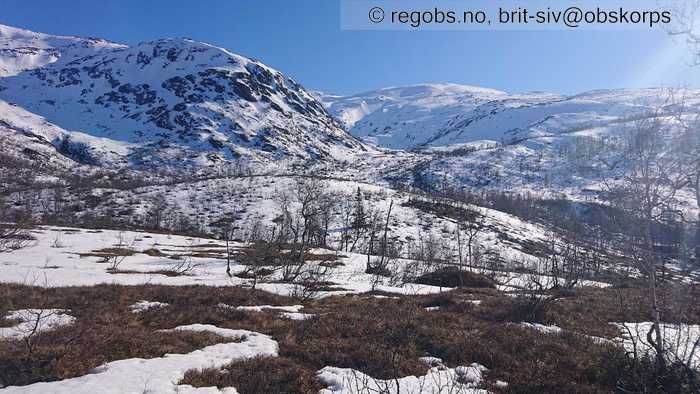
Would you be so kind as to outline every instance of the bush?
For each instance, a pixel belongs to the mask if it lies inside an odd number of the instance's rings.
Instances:
[[[445,294],[440,294],[435,296],[428,299],[424,306],[425,307],[443,307],[454,306],[456,303],[454,299],[451,295]]]
[[[259,357],[230,364],[222,370],[217,368],[201,370],[192,370],[187,372],[180,384],[187,384],[196,387],[208,387],[215,386],[219,388],[234,387],[241,393],[252,394],[283,393],[289,394],[318,392],[322,387],[316,381],[314,371],[299,366],[293,361],[286,358]]]
[[[608,370],[612,371],[612,375],[617,379],[617,386],[621,392],[648,392],[671,393],[688,394],[700,392],[700,377],[697,372],[678,362],[667,365],[665,370],[661,372],[657,370],[653,357],[644,357],[638,360],[629,357],[607,360],[609,365]]]
[[[166,257],[167,255],[158,249],[156,248],[150,248],[145,250],[144,249],[143,253],[149,256],[154,257]]]
[[[416,283],[442,287],[459,287],[482,288],[496,288],[495,283],[490,279],[482,275],[466,271],[462,271],[455,268],[445,268],[419,276],[416,280]]]
[[[497,308],[491,308],[488,318],[498,321],[505,322],[529,322],[547,324],[547,314],[548,308],[551,303],[552,299],[548,298],[534,298],[521,296],[510,300],[500,300],[500,306]]]

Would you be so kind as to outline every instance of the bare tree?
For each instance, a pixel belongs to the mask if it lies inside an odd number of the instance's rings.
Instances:
[[[231,266],[232,256],[233,252],[230,244],[233,238],[233,234],[236,228],[232,219],[227,218],[223,218],[213,223],[212,222],[212,226],[219,229],[220,233],[220,238],[225,241],[227,266],[226,267],[226,273],[228,277],[232,277],[231,270]]]
[[[26,246],[33,238],[29,233],[29,221],[21,218],[12,221],[8,221],[4,202],[0,199],[0,253],[16,250]]]
[[[669,150],[670,127],[667,117],[661,110],[657,110],[632,122],[632,126],[625,130],[622,156],[610,168],[612,172],[619,174],[619,180],[606,183],[611,201],[636,221],[638,225],[628,230],[636,233],[636,246],[641,252],[638,262],[640,271],[646,275],[650,294],[653,323],[647,335],[656,352],[656,368],[662,373],[666,366],[664,339],[661,330],[661,307],[658,295],[658,268],[664,264],[664,260],[657,251],[654,230],[655,225],[677,210],[676,194],[689,183],[683,169],[684,163],[680,157]]]
[[[697,263],[700,263],[700,119],[699,115],[689,116],[687,108],[682,104],[676,106],[677,108],[675,117],[678,124],[683,128],[683,132],[678,141],[676,147],[676,151],[686,162],[686,166],[685,171],[687,175],[687,182],[694,195],[697,212],[697,217],[692,219],[694,219],[695,233],[693,241],[695,249],[695,258]]]
[[[672,23],[666,27],[668,33],[672,36],[683,38],[688,45],[691,55],[691,65],[696,66],[700,65],[700,0],[664,0],[659,3],[672,14]],[[688,172],[688,181],[694,191],[698,215],[695,222],[695,249],[694,253],[696,262],[700,262],[700,129],[696,116],[690,127],[686,127],[686,136],[691,137],[684,141],[686,147],[685,152],[689,154],[691,172]],[[684,111],[679,111],[681,124],[687,125],[683,118]]]
[[[22,312],[26,315],[22,317],[26,324],[22,337],[26,352],[29,357],[33,357],[34,353],[35,345],[34,339],[49,319],[52,319],[52,317],[61,313],[60,311],[49,309],[30,309]]]
[[[672,16],[672,23],[666,26],[667,31],[670,35],[683,38],[689,47],[692,56],[691,61],[691,65],[700,65],[700,25],[698,25],[700,14],[700,0],[666,0],[659,3],[667,10],[670,11]]]
[[[375,254],[375,244],[377,235],[380,230],[381,211],[377,209],[370,209],[367,216],[367,221],[366,225],[367,231],[367,237],[366,254],[367,258],[366,267],[366,271],[371,271],[371,259]]]
[[[539,258],[539,267],[544,270],[545,274],[551,276],[552,280],[553,288],[572,290],[584,278],[588,270],[588,266],[587,261],[590,257],[590,253],[587,251],[580,234],[572,233],[562,232],[556,235],[550,232],[547,240],[546,245],[542,254]]]
[[[330,268],[321,264],[314,264],[303,271],[300,275],[297,282],[293,287],[290,296],[301,301],[308,301],[317,298],[320,292],[328,285],[326,280],[329,274]]]
[[[258,241],[254,243],[242,254],[243,258],[242,263],[244,267],[243,271],[236,276],[252,279],[251,287],[254,289],[260,281],[264,280],[275,272],[278,268],[281,257],[278,249],[276,249],[273,242]]]
[[[419,234],[418,240],[418,244],[415,250],[411,255],[412,259],[422,262],[422,266],[419,273],[421,274],[430,271],[434,271],[443,267],[444,261],[443,253],[447,248],[443,247],[434,234],[431,232],[426,236],[422,233]]]
[[[369,257],[371,253],[368,249],[368,258],[366,270],[366,273],[370,273],[381,274],[386,272],[386,268],[389,261],[389,250],[388,237],[389,225],[391,217],[391,214],[394,202],[391,199],[383,229],[383,234],[380,246],[380,251],[378,260],[372,263]],[[374,239],[369,243],[373,245]]]
[[[338,206],[340,213],[340,217],[342,225],[341,231],[341,235],[339,241],[339,245],[338,250],[345,251],[347,252],[350,244],[351,233],[352,225],[353,209],[353,205],[349,198],[346,196],[340,200]]]
[[[457,242],[457,246],[459,269],[464,270],[464,247],[466,246],[467,255],[466,264],[470,271],[473,269],[475,264],[476,251],[479,234],[483,231],[483,225],[479,214],[475,209],[467,208],[459,215],[457,222],[456,234]],[[466,235],[463,238],[462,234]]]
[[[282,269],[283,280],[293,282],[301,276],[306,268],[305,256],[311,246],[320,246],[327,235],[327,226],[323,226],[323,219],[332,208],[332,200],[326,193],[324,183],[316,178],[299,178],[290,193],[282,193],[279,197],[278,203],[282,212],[282,220],[291,235],[290,244],[290,250]]]
[[[158,230],[162,228],[165,213],[169,206],[166,197],[163,193],[160,193],[150,199],[150,210],[149,215],[152,221],[151,224],[152,228]]]

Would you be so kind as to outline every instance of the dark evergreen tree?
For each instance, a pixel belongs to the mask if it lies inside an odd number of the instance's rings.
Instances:
[[[364,205],[363,196],[361,191],[358,186],[356,193],[353,212],[353,219],[352,226],[353,230],[357,231],[361,231],[362,229],[366,228],[367,224],[367,218]]]

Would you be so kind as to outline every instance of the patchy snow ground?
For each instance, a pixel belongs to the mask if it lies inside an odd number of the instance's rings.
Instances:
[[[398,393],[414,394],[425,393],[438,394],[442,393],[467,394],[485,394],[489,392],[478,388],[483,382],[483,374],[489,370],[478,364],[474,363],[467,367],[461,366],[454,368],[448,368],[442,365],[440,359],[429,357],[420,360],[431,365],[439,365],[430,368],[426,375],[418,377],[414,376],[408,376],[396,379],[383,380],[374,378],[359,371],[347,368],[325,367],[318,372],[319,381],[329,386],[325,389],[321,390],[319,394],[348,394],[381,393],[391,394]]]
[[[168,354],[163,357],[150,359],[128,359],[111,362],[96,368],[90,374],[75,378],[52,382],[45,382],[19,387],[10,387],[3,389],[4,393],[69,394],[152,393],[150,394],[191,392],[208,392],[188,386],[180,386],[176,384],[183,378],[186,371],[191,369],[214,368],[221,367],[233,361],[260,356],[278,356],[278,343],[265,335],[244,330],[234,330],[221,328],[210,325],[194,324],[174,328],[173,331],[210,332],[222,337],[240,341],[213,345],[185,354]],[[228,389],[225,393],[236,393],[235,389]]]
[[[133,313],[139,313],[147,311],[151,309],[157,309],[164,308],[170,304],[160,302],[141,300],[131,305],[130,308]]]
[[[303,305],[281,306],[272,306],[268,305],[254,306],[239,306],[235,307],[221,303],[218,307],[233,309],[241,311],[253,312],[272,311],[280,312],[281,317],[292,320],[307,320],[316,316],[316,314],[303,313],[299,312],[303,307]]]
[[[555,325],[545,325],[537,323],[521,322],[523,323],[519,323],[520,326],[531,329],[546,334],[559,334],[563,331],[561,328]]]
[[[226,260],[208,257],[192,257],[193,268],[187,275],[175,276],[164,275],[156,272],[170,269],[182,261],[171,256],[189,254],[197,250],[191,245],[204,245],[208,248],[222,247],[215,240],[141,232],[121,232],[109,230],[90,230],[70,228],[45,227],[31,232],[37,240],[25,248],[8,253],[0,254],[0,282],[48,287],[85,286],[104,284],[138,285],[147,284],[173,285],[248,286],[249,280],[235,277],[229,278],[226,274]],[[374,277],[364,273],[366,256],[348,253],[348,257],[338,257],[344,266],[330,270],[329,279],[337,284],[339,291],[323,292],[318,296],[364,292],[374,289],[402,294],[421,294],[436,293],[446,289],[432,286],[412,284],[397,286],[381,284],[373,286]],[[100,250],[115,247],[120,237],[134,253],[125,257],[119,267],[120,271],[130,273],[109,273],[109,264],[101,263]],[[275,294],[290,295],[296,291],[296,285],[284,283],[258,283],[258,288]],[[167,256],[153,256],[142,252],[155,248],[166,252]],[[232,266],[233,274],[244,270],[243,265]],[[54,247],[56,235],[60,233],[61,247]],[[234,243],[233,248],[245,247],[240,243]]]
[[[236,310],[254,312],[261,312],[264,310],[269,310],[287,312],[292,313],[299,312],[303,307],[303,305],[281,306],[277,306],[263,305],[261,306],[239,306],[235,307]]]
[[[314,318],[317,314],[300,313],[296,312],[283,312],[285,313],[281,313],[281,316],[287,319],[294,320],[306,320]]]
[[[153,208],[153,202],[161,198],[166,202],[163,227],[174,227],[181,216],[196,222],[203,228],[215,230],[209,226],[224,216],[235,217],[240,230],[235,234],[235,238],[248,239],[246,229],[255,223],[264,228],[273,227],[273,221],[280,213],[280,205],[276,198],[283,192],[293,190],[298,177],[278,175],[261,175],[249,177],[223,177],[170,185],[146,186],[130,190],[96,189],[90,191],[90,196],[66,195],[67,203],[84,207],[76,215],[105,215],[115,206],[129,207],[132,212],[128,218],[135,222],[150,223],[149,214]],[[454,232],[456,225],[453,220],[405,205],[409,200],[418,196],[405,192],[398,192],[388,187],[356,181],[354,174],[348,179],[329,179],[324,181],[324,189],[342,196],[351,202],[358,188],[363,192],[367,206],[386,211],[394,201],[390,223],[390,237],[405,245],[430,237],[437,241],[456,244]],[[528,245],[547,242],[549,235],[544,227],[496,210],[471,206],[483,216],[484,228],[477,238],[481,247],[498,254],[505,260],[526,264],[536,262],[535,258],[528,253]],[[329,243],[334,246],[338,245],[344,224],[338,214],[330,224]],[[87,198],[99,201],[95,207],[84,206],[83,202]],[[51,193],[47,192],[44,198],[51,202]],[[20,202],[21,196],[17,193],[16,197]],[[36,212],[42,208],[37,205]]]
[[[70,325],[74,323],[75,317],[68,315],[64,309],[23,309],[13,311],[6,315],[5,319],[13,321],[19,321],[19,323],[10,327],[0,327],[0,339],[21,339],[38,332],[42,332],[52,330],[62,326]]]
[[[49,287],[84,286],[103,284],[137,285],[152,284],[180,286],[187,285],[228,286],[251,286],[252,280],[226,276],[226,260],[204,253],[197,257],[191,256],[192,269],[186,275],[174,276],[162,274],[183,262],[178,256],[190,256],[203,249],[222,250],[223,246],[217,240],[154,233],[53,227],[42,227],[32,231],[35,241],[25,248],[6,253],[0,254],[0,282]],[[354,253],[344,253],[336,258],[342,265],[329,269],[324,279],[333,283],[328,290],[317,293],[317,297],[367,292],[372,290],[405,295],[432,294],[450,290],[449,288],[409,283],[397,285],[390,280],[365,273],[367,256]],[[496,276],[504,291],[517,289],[524,286],[532,275],[507,272],[483,272]],[[292,295],[298,293],[298,285],[278,282],[279,276],[272,275],[269,282],[258,283],[256,288],[280,295]],[[131,251],[118,266],[120,272],[109,272],[110,264],[103,262],[103,251],[118,245]],[[416,261],[405,259],[398,259],[392,268],[397,271]],[[601,282],[582,281],[580,285],[599,286],[608,286]],[[245,267],[235,263],[232,267],[233,274],[243,271]],[[330,250],[314,249],[313,253],[334,254]],[[244,248],[246,244],[233,242],[233,248]],[[159,255],[151,253],[155,248],[163,254]],[[548,280],[547,276],[539,276],[539,280]],[[310,262],[311,267],[319,262]]]
[[[523,322],[518,324],[519,326],[534,330],[545,335],[559,335],[564,333],[573,334],[585,337],[594,343],[600,345],[610,345],[617,346],[621,345],[621,338],[610,339],[603,337],[595,336],[564,330],[560,327],[555,325],[545,325],[537,323]]]
[[[700,325],[678,324],[663,323],[661,326],[661,331],[664,341],[668,357],[671,362],[679,361],[696,369],[700,369]],[[656,352],[647,340],[647,335],[653,324],[652,322],[640,322],[638,323],[611,323],[620,329],[623,340],[623,345],[628,352],[639,356],[648,355],[653,356]]]

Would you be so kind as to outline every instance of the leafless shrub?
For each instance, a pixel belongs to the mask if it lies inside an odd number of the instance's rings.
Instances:
[[[173,262],[169,268],[172,273],[176,275],[184,275],[188,274],[200,265],[200,264],[194,262],[194,256],[195,250],[194,246],[195,242],[194,241],[190,241],[185,253],[181,255],[176,256],[177,258],[173,260]]]
[[[130,240],[126,240],[124,232],[119,232],[117,235],[116,243],[115,243],[113,252],[108,254],[102,258],[101,262],[108,264],[108,271],[118,271],[120,266],[124,261],[127,257],[131,255],[130,251],[133,247],[136,241],[135,237]]]
[[[256,288],[258,282],[265,280],[279,269],[280,253],[271,242],[258,241],[252,244],[243,254],[245,256],[242,264],[244,268],[242,272],[235,275],[239,277],[248,279],[252,279],[252,289]]]
[[[324,290],[327,286],[327,281],[329,270],[329,268],[321,265],[314,265],[303,272],[297,281],[293,283],[293,287],[290,296],[293,298],[303,302],[317,298],[320,292]]]
[[[28,357],[32,357],[34,353],[34,339],[42,325],[44,321],[48,320],[59,313],[59,311],[47,309],[37,309],[33,310],[25,310],[27,327],[23,333],[22,338]]]

